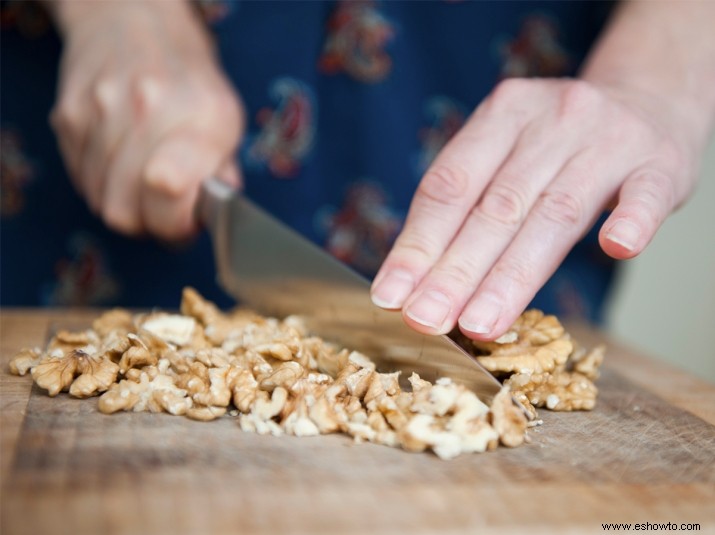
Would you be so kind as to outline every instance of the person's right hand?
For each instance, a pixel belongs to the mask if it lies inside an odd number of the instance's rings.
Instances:
[[[91,209],[115,230],[131,235],[150,233],[166,241],[188,238],[196,230],[193,212],[201,182],[212,174],[237,187],[241,179],[233,158],[243,126],[243,110],[239,100],[217,64],[209,38],[189,6],[183,2],[63,2],[57,4],[55,14],[65,39],[57,101],[51,117],[63,157],[76,187],[86,199]]]

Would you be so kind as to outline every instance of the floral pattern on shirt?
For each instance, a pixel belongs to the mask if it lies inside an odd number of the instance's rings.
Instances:
[[[445,145],[461,128],[466,120],[467,114],[463,105],[446,96],[438,95],[429,98],[424,105],[424,113],[429,125],[419,130],[418,135],[420,142],[420,150],[417,158],[416,167],[418,174],[422,175]]]
[[[542,14],[533,14],[526,17],[522,23],[518,35],[512,38],[499,38],[497,47],[501,63],[500,78],[521,77],[550,77],[563,76],[571,66],[572,60],[569,53],[560,42],[560,32],[558,24],[554,19]]]
[[[313,94],[306,84],[293,78],[285,77],[276,80],[270,85],[269,95],[276,104],[274,108],[264,107],[256,113],[256,122],[261,130],[248,141],[246,163],[250,166],[265,166],[277,178],[293,178],[299,172],[301,164],[311,150],[315,134],[316,108]]]
[[[51,28],[51,22],[49,16],[40,2],[29,0],[10,0],[0,3],[0,27],[4,31],[10,29],[14,29],[20,33],[23,37],[31,39],[37,38],[43,36]]]
[[[389,251],[402,224],[402,219],[389,204],[388,196],[380,185],[370,180],[361,180],[351,184],[347,189],[341,208],[327,207],[319,212],[317,224],[326,236],[324,246],[332,255],[366,275],[374,275]]]
[[[372,2],[367,0],[340,1],[327,24],[327,35],[323,51],[318,63],[320,71],[327,74],[345,73],[356,80],[367,83],[380,82],[389,75],[392,65],[392,60],[385,48],[395,33],[394,27]]]
[[[21,213],[26,203],[25,190],[35,177],[36,171],[34,164],[25,154],[22,141],[19,134],[13,128],[1,128],[0,133],[0,215],[4,218],[15,216]]]
[[[68,256],[62,258],[55,264],[56,280],[48,286],[43,300],[49,305],[58,306],[85,306],[106,304],[119,294],[119,286],[108,265],[105,252],[93,236],[83,231],[78,231],[71,235],[67,244]]]

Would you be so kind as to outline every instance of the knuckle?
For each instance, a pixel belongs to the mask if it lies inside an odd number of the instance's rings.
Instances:
[[[149,113],[157,109],[165,99],[167,95],[167,88],[161,77],[155,75],[141,74],[134,79],[131,88],[131,93],[139,116],[145,116]]]
[[[454,165],[449,166],[443,165],[439,165],[428,170],[418,189],[418,194],[422,197],[434,203],[442,205],[453,206],[461,204],[466,193],[469,187],[469,176],[465,169]]]
[[[539,213],[546,219],[566,228],[580,227],[583,224],[584,212],[582,201],[575,195],[567,191],[551,190],[543,193],[539,200]]]
[[[520,291],[524,291],[530,288],[535,279],[533,270],[522,263],[511,261],[503,261],[497,263],[493,269],[491,278],[495,279],[499,282],[495,285],[495,289],[509,289],[509,293],[513,296],[513,289]],[[499,291],[495,291],[496,295],[500,295]]]
[[[144,167],[140,175],[141,185],[148,193],[154,193],[174,199],[179,199],[184,197],[190,192],[193,182],[187,174],[178,169],[175,169],[174,165],[165,158],[160,155],[151,159]]]
[[[177,224],[169,225],[165,223],[159,223],[149,229],[151,233],[160,239],[168,241],[175,241],[186,237],[190,232],[183,227]]]
[[[117,103],[119,90],[117,82],[111,78],[101,78],[96,83],[92,91],[93,100],[102,116],[106,117],[109,113],[115,109]]]
[[[656,170],[646,169],[637,174],[631,181],[631,186],[635,191],[635,197],[640,204],[647,208],[647,212],[654,216],[660,212],[659,207],[665,206],[668,212],[672,211],[677,204],[674,183],[670,176]]]
[[[206,124],[207,127],[211,133],[215,133],[217,124],[221,124],[221,134],[231,131],[231,137],[237,137],[238,133],[243,130],[245,120],[238,102],[234,95],[229,91],[222,88],[217,89],[211,88],[204,88],[197,94],[198,104],[196,109],[201,110],[199,114]]]
[[[108,227],[123,234],[130,235],[135,235],[139,233],[140,227],[137,219],[127,210],[110,204],[104,207],[102,211],[102,219]]]
[[[68,96],[61,96],[51,113],[51,122],[55,129],[74,131],[80,128],[82,113],[81,108],[76,100]]]
[[[660,142],[658,149],[658,154],[659,158],[663,163],[666,169],[676,171],[684,171],[688,174],[691,170],[691,160],[685,150],[674,141],[670,139]]]
[[[566,84],[561,95],[560,104],[560,116],[567,117],[580,114],[585,110],[592,108],[600,103],[602,96],[598,89],[588,82],[583,80],[572,80]]]
[[[410,265],[423,265],[434,261],[436,246],[430,242],[428,237],[417,233],[403,233],[398,239],[395,244],[395,254],[404,260],[403,264]]]
[[[475,285],[477,276],[477,269],[467,261],[461,258],[458,262],[454,262],[436,267],[433,272],[432,276],[433,280],[440,281],[441,285],[445,285],[457,291],[457,295],[460,295],[464,292],[458,291],[467,288],[471,288]]]
[[[520,225],[525,220],[527,209],[527,203],[522,192],[512,186],[506,184],[494,183],[487,191],[476,209],[479,215],[488,220],[504,226],[512,227]]]
[[[508,103],[521,98],[525,90],[532,85],[531,81],[525,78],[507,78],[498,83],[493,90],[490,97],[493,102],[498,103],[504,102]]]

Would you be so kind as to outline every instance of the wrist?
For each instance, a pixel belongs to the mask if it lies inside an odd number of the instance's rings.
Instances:
[[[600,87],[646,113],[649,119],[668,129],[668,134],[686,143],[698,153],[703,150],[715,125],[715,65],[712,60],[715,49],[715,40],[708,30],[715,11],[715,2],[624,2],[619,8],[590,55],[581,73],[583,79]]]

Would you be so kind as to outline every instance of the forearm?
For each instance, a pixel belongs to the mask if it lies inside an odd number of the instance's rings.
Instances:
[[[200,36],[200,40],[205,42],[206,47],[211,47],[210,41],[204,28],[189,0],[134,0],[129,2],[120,0],[97,1],[93,0],[55,0],[44,2],[63,38],[67,38],[77,30],[102,19],[118,22],[118,13],[139,12],[144,9],[159,13],[160,17],[151,20],[161,21],[162,30],[174,34],[178,37],[177,42],[187,41],[195,44],[197,39],[189,39],[189,36]]]
[[[661,0],[657,1],[634,0],[624,3],[615,14],[612,21],[595,47],[582,72],[582,78],[597,84],[633,91],[639,98],[650,100],[650,104],[672,115],[673,125],[681,135],[686,136],[691,147],[698,152],[705,146],[715,122],[715,33],[711,30],[715,16],[715,2],[694,0],[690,1]]]

